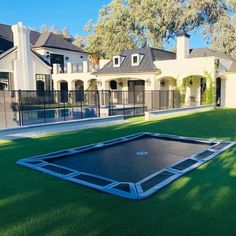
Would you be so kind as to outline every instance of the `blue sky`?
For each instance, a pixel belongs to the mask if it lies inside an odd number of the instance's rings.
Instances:
[[[84,26],[88,21],[90,19],[97,20],[99,9],[107,4],[112,0],[41,0],[37,1],[29,0],[0,0],[0,23],[9,24],[14,24],[17,22],[22,21],[25,25],[30,26],[39,31],[41,25],[45,24],[46,25],[51,26],[55,25],[58,29],[68,28],[70,32],[74,35],[79,34],[84,34],[83,30]],[[204,42],[198,31],[197,33],[191,35],[190,44],[191,47],[205,47],[207,46]]]

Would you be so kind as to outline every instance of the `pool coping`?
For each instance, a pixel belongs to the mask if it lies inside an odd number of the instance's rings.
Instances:
[[[59,178],[65,180],[92,188],[104,192],[130,199],[143,199],[148,197],[187,173],[195,169],[230,148],[236,144],[235,142],[220,140],[207,139],[192,137],[186,137],[161,133],[147,132],[142,132],[118,138],[85,146],[72,148],[44,154],[22,159],[15,162],[19,165],[33,169]],[[212,144],[207,148],[200,152],[183,159],[156,172],[135,183],[131,182],[122,182],[112,179],[84,172],[82,172],[69,168],[47,162],[45,159],[50,159],[68,156],[81,153],[86,151],[99,149],[137,139],[144,136],[149,136],[167,140],[182,141],[194,143],[199,143]],[[152,180],[156,177],[163,175],[169,173],[170,176],[146,190],[143,189],[142,184]],[[178,166],[189,161],[194,163],[181,170],[176,166]],[[95,182],[87,181],[82,178],[86,177],[91,179],[95,180]],[[96,184],[96,179],[97,180],[105,184]],[[55,170],[55,169],[63,171],[61,173]]]

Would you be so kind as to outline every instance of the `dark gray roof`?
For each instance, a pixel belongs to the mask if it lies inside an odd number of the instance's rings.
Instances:
[[[175,53],[158,49],[146,47],[147,48],[133,49],[127,50],[123,52],[119,55],[124,57],[124,59],[120,67],[113,67],[113,60],[111,60],[101,69],[97,72],[93,73],[96,74],[111,74],[120,73],[118,74],[127,73],[131,73],[150,72],[154,72],[159,70],[154,66],[154,61],[171,60],[176,58],[176,57]],[[133,54],[140,54],[144,55],[143,59],[142,60],[139,65],[140,66],[132,66],[131,61],[131,55]]]
[[[41,34],[33,46],[33,48],[44,47],[61,49],[66,50],[72,51],[85,53],[86,52],[82,49],[81,49],[67,41],[60,36],[56,35],[52,33],[41,33]]]
[[[35,31],[31,31],[30,34],[30,42],[33,48],[34,47],[48,47],[55,48],[72,51],[86,53],[85,51],[68,42],[60,36],[52,33],[40,33]],[[0,24],[0,54],[8,50],[13,47],[13,33],[10,25]]]
[[[11,27],[7,25],[0,24],[0,54],[8,50],[13,47],[13,37]]]
[[[190,55],[189,53],[188,58],[206,57],[212,56],[228,60],[235,61],[235,59],[231,57],[231,56],[224,53],[220,53],[212,50],[208,48],[197,48],[193,49],[190,49]]]

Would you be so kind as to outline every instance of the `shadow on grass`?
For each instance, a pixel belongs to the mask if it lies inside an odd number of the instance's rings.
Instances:
[[[158,121],[144,122],[139,118],[133,123],[105,128],[98,128],[29,139],[16,140],[0,145],[0,152],[0,234],[25,234],[42,235],[50,232],[53,235],[77,234],[116,235],[126,234],[135,235],[219,235],[236,235],[236,229],[234,219],[236,211],[236,203],[235,199],[236,191],[236,148],[232,149],[175,182],[146,200],[140,201],[131,201],[95,191],[91,189],[60,180],[54,177],[45,175],[33,170],[15,165],[16,160],[25,157],[57,150],[94,143],[142,131],[160,132],[183,135],[211,138],[236,140],[236,129],[235,124],[236,110],[216,110],[216,111],[201,113],[183,117],[172,118]]]

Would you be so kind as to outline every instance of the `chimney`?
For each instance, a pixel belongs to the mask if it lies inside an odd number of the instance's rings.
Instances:
[[[190,35],[183,31],[181,31],[177,33],[177,52],[176,57],[177,55],[177,60],[182,60],[186,58],[189,54],[189,43]]]
[[[14,65],[15,69],[15,74],[14,76],[16,84],[16,89],[34,89],[35,85],[34,84],[33,65],[31,53],[30,36],[30,30],[25,26],[24,26],[22,22],[18,22],[17,24],[12,26],[13,38],[14,46],[16,46],[18,55]]]

